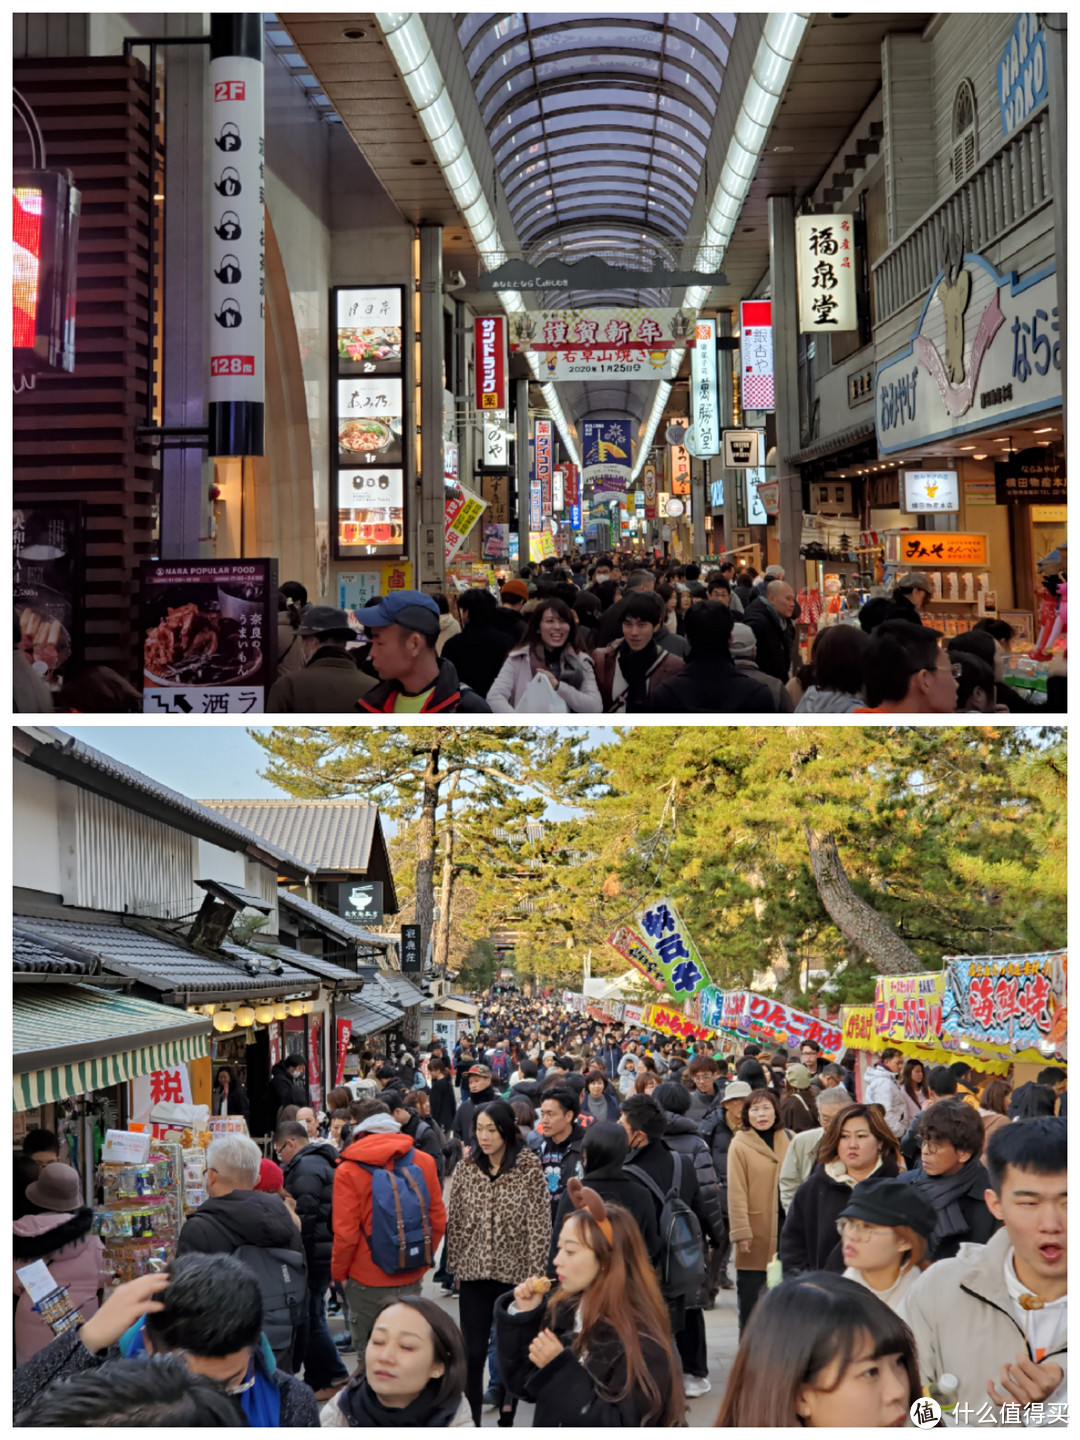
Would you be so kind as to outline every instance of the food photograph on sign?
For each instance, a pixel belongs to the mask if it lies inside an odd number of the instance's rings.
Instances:
[[[402,352],[403,340],[401,287],[342,289],[336,292],[336,339],[339,375],[400,375],[402,371]]]
[[[401,464],[403,457],[403,385],[400,378],[338,380],[338,413],[337,426],[339,463],[361,463],[374,465]]]
[[[339,469],[337,480],[338,547],[341,557],[401,553],[404,543],[403,469],[375,465],[362,469]]]

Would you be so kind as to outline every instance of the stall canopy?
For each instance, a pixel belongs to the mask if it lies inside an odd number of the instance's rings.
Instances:
[[[86,985],[16,987],[13,1003],[13,1107],[17,1112],[92,1091],[210,1054],[211,1021],[207,1018],[127,995],[103,992]]]
[[[478,1006],[460,997],[454,996],[445,996],[435,1002],[435,1008],[448,1010],[454,1013],[470,1018],[475,1018],[478,1013]]]

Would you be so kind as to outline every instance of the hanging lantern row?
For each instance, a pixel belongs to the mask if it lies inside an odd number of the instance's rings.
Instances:
[[[187,1007],[189,1012],[205,1015],[212,1018],[214,1030],[220,1033],[229,1033],[238,1027],[242,1029],[250,1028],[256,1024],[265,1025],[291,1017],[298,1018],[312,1013],[315,1003],[312,999],[302,1000],[295,999],[287,1001],[262,1001],[254,1005],[240,1004],[232,1008],[213,1003]]]

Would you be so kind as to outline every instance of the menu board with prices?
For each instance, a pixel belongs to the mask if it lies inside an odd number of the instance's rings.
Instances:
[[[332,361],[332,431],[337,443],[332,447],[331,524],[334,559],[343,560],[405,556],[407,496],[411,457],[406,357],[407,340],[405,291],[403,286],[343,287],[331,291],[331,318],[334,335]]]

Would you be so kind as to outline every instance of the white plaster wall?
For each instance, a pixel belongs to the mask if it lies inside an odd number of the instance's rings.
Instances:
[[[62,889],[58,817],[58,782],[56,778],[17,761],[14,766],[12,806],[12,833],[15,838],[12,848],[12,882],[15,886],[51,894],[60,894]]]

